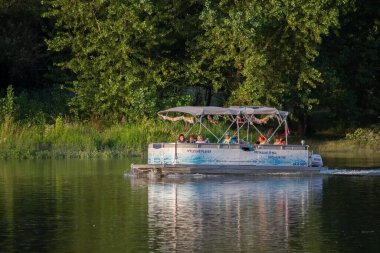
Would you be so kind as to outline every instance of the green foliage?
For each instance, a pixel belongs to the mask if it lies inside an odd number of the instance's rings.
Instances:
[[[320,97],[322,110],[330,110],[333,117],[332,123],[335,125],[340,124],[343,128],[369,125],[378,122],[380,106],[380,24],[379,17],[380,1],[362,0],[364,1],[353,1],[351,8],[346,9],[340,16],[340,26],[329,37],[325,38],[320,50],[320,56],[318,59],[318,65],[322,73],[322,77],[325,81],[326,85],[322,89],[318,89],[316,96]]]
[[[10,121],[5,121],[0,124],[0,158],[7,159],[11,158],[22,159],[50,158],[124,158],[132,156],[141,155],[146,149],[148,143],[155,141],[172,141],[176,140],[176,134],[181,131],[175,127],[171,129],[167,127],[166,123],[149,120],[124,126],[120,125],[115,125],[100,131],[88,124],[71,123],[59,115],[55,120],[55,124],[34,125],[30,126]]]
[[[300,111],[307,112],[319,101],[313,96],[312,91],[323,82],[321,74],[313,65],[318,52],[318,48],[322,41],[322,36],[328,35],[330,29],[338,26],[339,9],[346,4],[345,0],[332,2],[326,1],[314,1],[295,0],[291,1],[271,1],[267,2],[251,1],[232,2],[228,1],[206,1],[205,6],[200,16],[202,23],[203,32],[198,36],[192,49],[195,53],[190,69],[192,73],[192,81],[211,86],[216,90],[223,89],[230,95],[228,104],[263,104],[287,108],[296,112]]]
[[[75,74],[75,78],[68,83],[75,94],[70,105],[78,116],[95,115],[99,118],[108,118],[117,122],[123,118],[130,122],[134,122],[145,115],[153,115],[159,108],[187,104],[197,100],[183,99],[184,92],[190,86],[200,87],[206,90],[207,101],[201,103],[210,104],[212,92],[224,91],[228,97],[227,104],[264,104],[289,109],[296,113],[296,118],[305,113],[309,112],[318,101],[313,92],[323,81],[321,73],[314,65],[323,36],[328,35],[330,30],[339,26],[338,18],[341,9],[345,8],[349,0],[311,2],[303,0],[261,2],[257,1],[178,1],[170,3],[163,1],[94,1],[90,3],[86,1],[77,1],[73,3],[62,0],[50,0],[45,2],[48,9],[44,16],[53,21],[56,31],[48,42],[49,48],[57,52],[69,52],[68,58],[58,63],[61,68],[69,70]]]
[[[363,0],[311,1],[307,0],[271,1],[212,1],[206,0],[174,1],[114,0],[76,1],[56,0],[32,1],[13,0],[0,2],[0,98],[0,121],[4,124],[18,123],[29,126],[52,124],[59,115],[68,121],[73,119],[88,122],[98,121],[105,125],[141,122],[144,117],[153,118],[158,110],[174,106],[191,105],[237,105],[258,104],[276,107],[290,111],[301,129],[306,129],[315,110],[328,113],[333,125],[341,125],[335,129],[345,129],[347,125],[362,126],[376,122],[380,108],[379,63],[379,1]],[[14,86],[12,92],[6,90],[10,83]]]
[[[355,130],[351,132],[347,133],[345,139],[348,140],[354,141],[356,143],[360,145],[368,145],[375,149],[380,149],[380,127],[378,124],[378,126],[371,128],[358,128]]]
[[[15,99],[16,110],[15,113],[15,120],[29,125],[35,124],[39,125],[40,124],[44,124],[46,120],[46,117],[44,113],[43,114],[44,108],[44,104],[39,100],[40,99],[34,98],[25,91],[22,91]],[[41,93],[44,91],[40,91]]]
[[[15,98],[13,88],[12,86],[8,86],[6,96],[5,98],[0,98],[0,122],[6,120],[6,119],[10,119],[13,117],[15,109]]]
[[[0,123],[3,121],[10,120],[31,126],[34,125],[44,124],[51,121],[55,116],[67,111],[67,109],[63,102],[66,101],[65,96],[59,92],[45,89],[38,92],[31,92],[29,93],[24,90],[17,96],[15,94],[12,86],[8,86],[7,92],[3,98],[0,97]]]
[[[46,46],[44,42],[45,36],[44,32],[48,29],[41,16],[42,8],[40,0],[2,0],[0,3],[0,21],[1,25],[0,30],[0,94],[3,95],[8,85],[12,84],[15,90],[43,88],[48,86],[48,81],[45,77],[47,71],[52,61],[51,56],[46,50]]]
[[[119,121],[123,118],[129,122],[137,120],[144,115],[154,115],[161,104],[168,104],[167,97],[181,97],[181,75],[181,67],[178,59],[184,49],[179,45],[184,40],[182,32],[176,22],[178,18],[186,8],[185,3],[171,3],[143,1],[82,1],[68,2],[64,0],[45,1],[50,9],[44,16],[54,21],[57,33],[48,41],[49,49],[59,52],[70,51],[70,57],[58,65],[75,73],[76,78],[69,83],[69,87],[74,91],[75,95],[70,104],[77,115],[96,115],[101,118]]]

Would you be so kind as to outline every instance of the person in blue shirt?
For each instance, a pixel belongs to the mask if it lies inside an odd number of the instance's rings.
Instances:
[[[230,143],[231,144],[237,144],[238,143],[238,139],[236,133],[232,138],[231,136]]]
[[[223,143],[226,144],[236,144],[237,142],[236,138],[235,136],[231,138],[230,134],[231,133],[227,132],[226,131]]]

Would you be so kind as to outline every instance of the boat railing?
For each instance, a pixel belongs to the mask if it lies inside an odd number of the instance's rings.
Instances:
[[[208,143],[151,143],[153,144],[149,144],[149,148],[159,149],[162,148],[176,148],[174,147],[181,148],[202,148],[221,149],[238,149],[242,146],[239,144],[228,144]]]
[[[251,144],[233,144],[211,143],[151,143],[150,145],[149,143],[149,148],[157,149],[166,148],[198,148],[221,149],[242,149],[246,150],[246,148],[251,146],[252,145],[252,149],[261,150],[269,150],[267,149],[274,150],[308,150],[309,145],[275,145],[267,144],[261,145]]]
[[[256,149],[269,149],[274,150],[272,149],[281,150],[308,150],[309,146],[307,145],[277,145],[266,144],[262,145],[258,145],[257,144]]]

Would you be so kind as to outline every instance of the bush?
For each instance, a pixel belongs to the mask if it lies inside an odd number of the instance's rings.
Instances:
[[[379,149],[380,147],[380,126],[379,125],[369,128],[358,128],[355,130],[351,132],[347,133],[345,139],[353,141],[360,145],[368,145],[372,147],[372,148]]]

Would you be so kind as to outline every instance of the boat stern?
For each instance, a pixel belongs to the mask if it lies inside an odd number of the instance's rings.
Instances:
[[[310,160],[309,163],[311,167],[323,167],[323,161],[321,155],[317,154],[313,154],[310,156]]]

